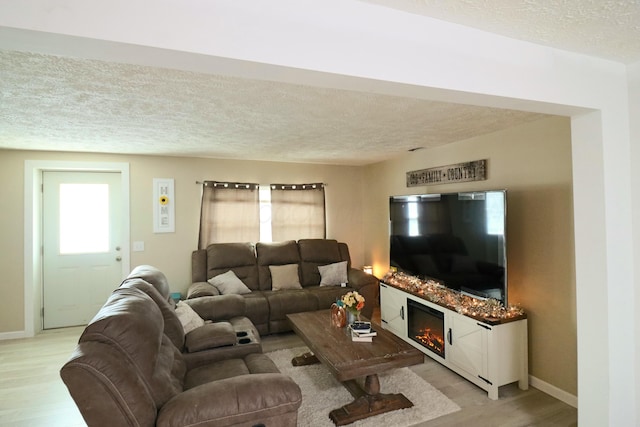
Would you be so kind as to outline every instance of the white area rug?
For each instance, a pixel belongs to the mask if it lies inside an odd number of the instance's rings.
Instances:
[[[301,388],[303,401],[298,413],[298,426],[305,427],[335,426],[328,416],[330,411],[351,402],[353,398],[344,386],[321,364],[297,367],[291,366],[291,359],[309,351],[305,346],[292,349],[278,350],[267,354],[275,363],[282,373],[290,376]],[[387,426],[400,427],[409,426],[445,415],[460,410],[460,407],[408,368],[402,368],[379,374],[381,393],[402,393],[415,405],[411,408],[398,410],[375,416],[350,424],[354,427],[372,427]]]

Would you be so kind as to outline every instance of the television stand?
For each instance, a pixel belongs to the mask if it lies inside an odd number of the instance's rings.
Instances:
[[[383,328],[393,333],[425,354],[488,392],[488,397],[493,400],[497,400],[499,396],[499,387],[517,381],[520,389],[528,390],[527,315],[506,319],[480,319],[459,313],[449,308],[429,301],[418,295],[388,283],[380,282],[381,324]]]

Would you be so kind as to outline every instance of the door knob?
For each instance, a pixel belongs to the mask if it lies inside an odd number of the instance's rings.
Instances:
[[[114,259],[117,261],[121,261],[122,259],[122,257],[118,256]]]
[[[116,251],[120,251],[121,249],[121,247],[120,246],[116,246],[115,249]]]

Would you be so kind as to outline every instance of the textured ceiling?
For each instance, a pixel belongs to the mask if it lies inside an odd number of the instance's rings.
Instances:
[[[180,71],[0,50],[0,74],[3,88],[0,106],[0,148],[197,156],[341,164],[364,164],[382,160],[415,147],[431,147],[464,139],[542,117],[537,114],[362,93],[208,75]]]
[[[188,156],[360,165],[387,159],[416,147],[433,147],[506,128],[543,117],[536,114],[388,96],[194,73],[174,70],[10,51],[0,51],[0,148]],[[433,0],[370,0],[369,2],[470,26],[515,38],[623,62],[640,61],[640,3],[636,1],[559,0],[540,2],[532,0],[461,0],[444,2]]]
[[[455,0],[451,1],[433,0],[363,0],[366,2],[373,3],[483,30],[521,40],[625,63],[629,64],[640,61],[640,0]]]

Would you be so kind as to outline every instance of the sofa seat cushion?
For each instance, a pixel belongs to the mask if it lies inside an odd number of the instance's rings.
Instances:
[[[305,290],[284,290],[278,291],[264,292],[270,308],[270,321],[279,320],[286,320],[286,314],[318,310],[318,306],[317,299],[310,293]]]
[[[330,308],[332,303],[334,303],[349,291],[353,291],[354,289],[349,287],[323,286],[308,287],[304,288],[316,299],[318,306],[318,310],[326,309]]]
[[[234,345],[237,340],[236,332],[230,322],[221,322],[207,323],[200,327],[193,330],[186,335],[185,345],[188,352],[195,352],[218,347]]]
[[[159,412],[156,427],[183,426],[215,426],[219,427],[263,425],[295,425],[295,414],[300,406],[302,399],[300,388],[290,377],[277,373],[265,373],[267,374],[244,375],[198,386],[185,391],[167,403]],[[291,424],[282,423],[286,418]]]
[[[185,378],[185,391],[192,388],[206,383],[250,374],[279,373],[280,372],[271,359],[267,356],[261,353],[254,353],[241,358],[222,360],[198,367],[193,369],[188,372]]]
[[[271,291],[253,291],[252,293],[243,295],[246,308],[245,315],[252,321],[255,326],[268,323],[270,310],[267,298],[266,297],[266,293],[271,293]]]

